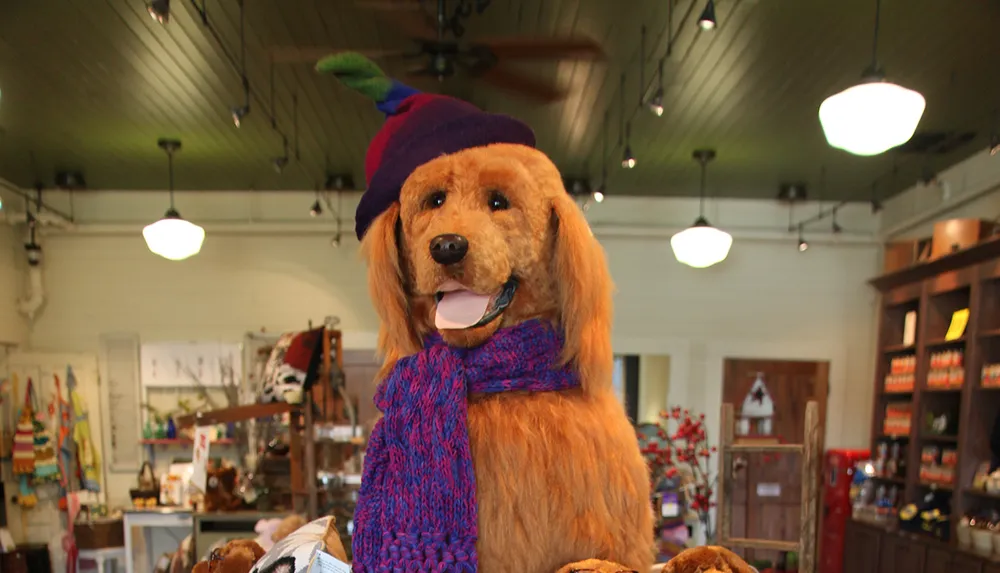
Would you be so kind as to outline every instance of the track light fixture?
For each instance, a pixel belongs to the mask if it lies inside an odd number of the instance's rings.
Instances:
[[[837,220],[837,212],[838,212],[836,208],[834,208],[831,213],[831,220],[832,218],[831,226],[831,230],[833,234],[838,234],[842,233],[843,229],[839,224]]]
[[[708,0],[708,1],[697,22],[699,27],[703,30],[707,31],[714,30],[717,26],[715,11],[714,0]]]
[[[636,161],[630,146],[630,123],[625,123],[625,88],[626,76],[623,72],[621,76],[620,91],[619,130],[619,138],[618,145],[622,147],[623,151],[623,155],[621,163],[622,167],[628,169],[634,168]]]
[[[800,252],[804,252],[808,250],[809,246],[808,242],[804,238],[802,225],[800,224],[798,228],[798,240],[797,247]]]
[[[240,128],[243,120],[249,113],[250,109],[248,104],[239,107],[235,107],[231,108],[231,115],[233,123],[236,128]]]
[[[169,22],[170,10],[170,0],[153,0],[147,4],[147,10],[150,16],[161,25]]]
[[[280,175],[288,164],[289,160],[288,147],[288,142],[287,138],[283,138],[283,155],[272,159],[272,165],[276,173]]]
[[[244,101],[242,106],[231,108],[231,117],[236,128],[240,128],[243,121],[250,112],[250,87],[248,78],[246,72],[246,52],[245,29],[245,8],[243,0],[239,0],[240,35],[241,53],[241,68],[240,72],[244,97]]]
[[[630,146],[630,122],[626,124],[626,129],[625,144],[622,161],[622,167],[628,169],[634,168],[636,164],[636,160]]]
[[[315,200],[310,209],[310,216],[315,217],[322,215],[323,211],[321,203],[319,199],[319,192],[317,191]]]
[[[989,152],[991,156],[996,156],[1000,151],[1000,110],[994,112],[994,128],[990,138],[989,147]]]
[[[593,200],[598,203],[602,203],[605,197],[603,184],[593,191],[592,196]]]
[[[604,114],[602,128],[602,143],[601,166],[601,180],[599,186],[593,191],[592,198],[596,203],[600,203],[604,201],[607,185],[608,137],[610,112],[606,109]]]
[[[326,176],[324,187],[325,191],[346,191],[354,188],[353,177],[349,174],[337,174],[331,173]]]

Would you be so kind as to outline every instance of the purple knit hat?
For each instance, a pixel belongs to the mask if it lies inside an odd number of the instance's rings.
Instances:
[[[379,110],[387,115],[386,122],[370,144],[366,154],[365,165],[367,187],[359,203],[356,214],[356,235],[361,240],[374,219],[398,201],[402,184],[416,168],[438,157],[467,149],[498,143],[520,144],[535,147],[534,133],[527,125],[509,116],[487,113],[466,102],[446,96],[422,93],[387,77],[375,63],[360,54],[349,52],[342,52],[325,58],[316,65],[319,71],[332,74],[343,83],[374,100]]]

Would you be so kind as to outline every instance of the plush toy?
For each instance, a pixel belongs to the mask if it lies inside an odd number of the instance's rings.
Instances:
[[[669,561],[663,569],[663,573],[757,573],[757,571],[736,554],[725,548],[717,546],[703,546],[685,550]]]
[[[316,554],[321,551],[329,554],[341,561],[346,563],[346,553],[336,529],[335,518],[328,516],[303,525],[275,542],[273,547],[253,566],[252,573],[304,573]]]
[[[235,492],[238,473],[236,468],[231,466],[226,466],[218,468],[209,468],[207,479],[207,490],[204,495],[205,512],[227,511],[232,511],[240,508],[243,504],[243,500]]]
[[[352,541],[353,571],[527,572],[648,570],[654,557],[648,473],[631,424],[612,389],[611,282],[604,253],[553,163],[536,148],[533,130],[514,118],[485,112],[454,98],[422,93],[386,77],[373,62],[356,53],[339,53],[319,61],[317,68],[373,100],[388,119],[370,144],[365,161],[367,186],[356,211],[356,231],[369,265],[369,289],[380,320],[379,351],[385,358],[375,399],[382,416],[372,433],[366,455]]]
[[[239,539],[230,541],[220,549],[212,552],[208,559],[201,561],[194,566],[191,573],[249,573],[258,560],[266,553],[254,540]]]
[[[293,514],[282,519],[272,535],[272,541],[277,542],[283,539],[293,532],[306,525],[307,521],[302,515],[297,514]]]

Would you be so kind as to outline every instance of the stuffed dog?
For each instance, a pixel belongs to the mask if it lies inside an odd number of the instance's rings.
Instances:
[[[740,557],[726,548],[715,546],[704,546],[685,550],[669,561],[663,569],[663,573],[758,573],[755,569],[750,566]]]
[[[533,130],[514,118],[484,112],[455,98],[420,93],[385,76],[374,63],[355,53],[339,53],[322,60],[316,67],[374,100],[387,119],[366,154],[367,188],[356,210],[356,231],[369,265],[369,290],[380,320],[379,349],[384,359],[375,400],[382,415],[370,438],[355,517],[353,570],[360,573],[386,570],[545,573],[564,571],[647,571],[653,561],[653,535],[648,472],[624,409],[612,392],[611,283],[603,251],[551,161],[535,148]]]

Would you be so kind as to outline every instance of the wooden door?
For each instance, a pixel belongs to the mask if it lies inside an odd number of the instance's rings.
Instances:
[[[825,427],[829,364],[824,362],[745,359],[726,359],[723,386],[723,401],[734,405],[738,426],[743,423],[744,437],[737,431],[737,440],[779,441],[785,443],[802,443],[804,438],[804,420],[806,404],[811,400],[818,401],[821,429]],[[786,454],[780,455],[752,454],[734,457],[734,463],[746,466],[736,472],[733,484],[731,537],[774,540],[799,541],[801,493],[801,459],[799,455]],[[777,551],[747,550],[742,551],[748,561],[767,560],[773,563],[778,557]],[[745,418],[741,421],[741,415],[758,416],[763,413],[772,413],[767,419]],[[769,408],[761,408],[760,403],[770,399]]]

